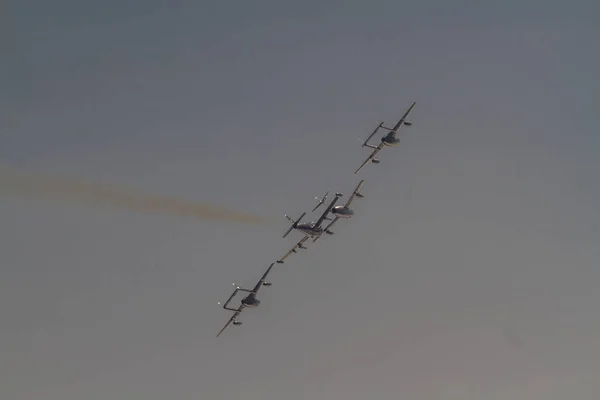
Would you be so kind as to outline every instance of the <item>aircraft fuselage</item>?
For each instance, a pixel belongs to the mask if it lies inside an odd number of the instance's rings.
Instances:
[[[351,209],[345,206],[336,206],[331,209],[331,212],[335,215],[340,218],[349,218],[353,216],[355,212]]]
[[[389,146],[395,146],[399,144],[400,140],[395,136],[395,132],[390,132],[381,139],[384,145]]]
[[[252,308],[256,307],[260,305],[260,300],[258,300],[254,294],[250,294],[241,300],[242,305],[245,307]]]
[[[296,229],[309,236],[320,236],[323,232],[323,228],[319,227],[315,227],[314,228],[313,223],[303,223],[298,225],[297,224]]]

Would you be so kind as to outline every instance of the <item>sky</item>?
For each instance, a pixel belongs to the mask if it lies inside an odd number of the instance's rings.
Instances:
[[[599,79],[600,61],[597,1],[511,1],[492,5],[469,1],[377,2],[283,2],[114,0],[98,1],[4,1],[0,15],[2,60],[0,67],[0,163],[20,171],[112,184],[226,207],[272,219],[271,224],[259,225],[146,213],[0,194],[0,398],[8,400],[78,400],[82,399],[327,400],[401,399],[406,400],[533,400],[596,399],[600,389],[600,268],[600,190]],[[313,208],[313,198],[331,190],[349,194],[361,178],[365,197],[354,202],[355,217],[336,224],[336,232],[276,266],[270,278],[274,285],[260,290],[261,307],[242,312],[243,325],[214,336],[231,315],[216,304],[231,295],[232,282],[251,287],[267,267],[302,237],[297,231],[281,239],[288,226],[284,213],[294,217]],[[402,131],[400,147],[381,151],[381,163],[352,174],[369,152],[359,145],[380,120],[392,125],[414,100],[413,126]]]

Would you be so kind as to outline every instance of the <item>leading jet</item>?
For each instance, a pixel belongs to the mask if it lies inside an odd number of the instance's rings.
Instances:
[[[337,201],[342,195],[341,193],[336,193],[334,198],[329,204],[323,213],[317,221],[305,222],[301,223],[302,218],[305,216],[306,212],[302,213],[302,215],[295,221],[287,215],[284,216],[293,224],[286,232],[283,236],[284,239],[294,229],[302,232],[305,236],[316,237],[320,236],[324,231],[321,225],[324,220],[329,220],[328,215],[334,206]]]
[[[324,228],[324,232],[330,235],[335,234],[329,229],[341,218],[347,219],[350,218],[354,215],[354,211],[350,207],[355,197],[363,198],[364,196],[360,191],[364,183],[364,180],[361,180],[358,184],[349,198],[345,205],[339,205],[331,208],[331,214],[335,215],[335,218]],[[315,242],[322,236],[317,236],[313,238],[313,242]]]
[[[257,297],[257,293],[262,286],[271,286],[271,283],[266,281],[266,279],[272,268],[275,263],[272,263],[252,290],[240,288],[238,285],[227,301],[223,304],[223,308],[229,311],[233,311],[233,314],[229,320],[218,333],[217,338],[231,323],[235,326],[242,325],[242,322],[237,319],[240,313],[246,308],[254,308],[260,306],[260,301]],[[238,308],[232,308],[227,306],[239,291],[250,293],[242,299]]]
[[[383,126],[383,122],[380,123],[367,139],[363,142],[362,147],[368,147],[374,149],[367,159],[363,163],[354,173],[355,175],[360,171],[370,162],[377,164],[381,161],[375,157],[386,145],[391,147],[399,145],[400,139],[395,136],[402,125],[410,126],[413,124],[406,120],[411,111],[417,102],[413,102],[406,112],[393,128],[390,128]],[[381,143],[377,146],[372,145],[367,142],[375,135],[380,128],[390,132],[381,138]]]

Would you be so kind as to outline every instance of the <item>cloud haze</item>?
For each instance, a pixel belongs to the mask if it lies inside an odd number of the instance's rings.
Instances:
[[[40,199],[57,199],[69,202],[76,202],[92,206],[114,208],[138,212],[163,214],[198,218],[203,220],[222,221],[231,221],[250,224],[257,224],[264,223],[268,220],[261,217],[230,210],[222,207],[194,202],[184,199],[165,196],[154,195],[120,187],[108,185],[101,185],[47,176],[33,175],[21,173],[0,164],[0,193],[16,195]]]

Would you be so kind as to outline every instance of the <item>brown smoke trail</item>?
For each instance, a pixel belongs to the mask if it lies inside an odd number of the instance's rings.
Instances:
[[[92,184],[42,176],[36,176],[19,173],[5,166],[0,165],[0,193],[4,193],[33,198],[55,198],[67,201],[74,201],[90,205],[110,207],[139,212],[156,213],[194,217],[205,220],[211,220],[230,221],[256,224],[268,222],[265,218],[246,214],[226,209],[222,207],[188,201],[183,199],[165,196],[154,195],[111,186]]]

